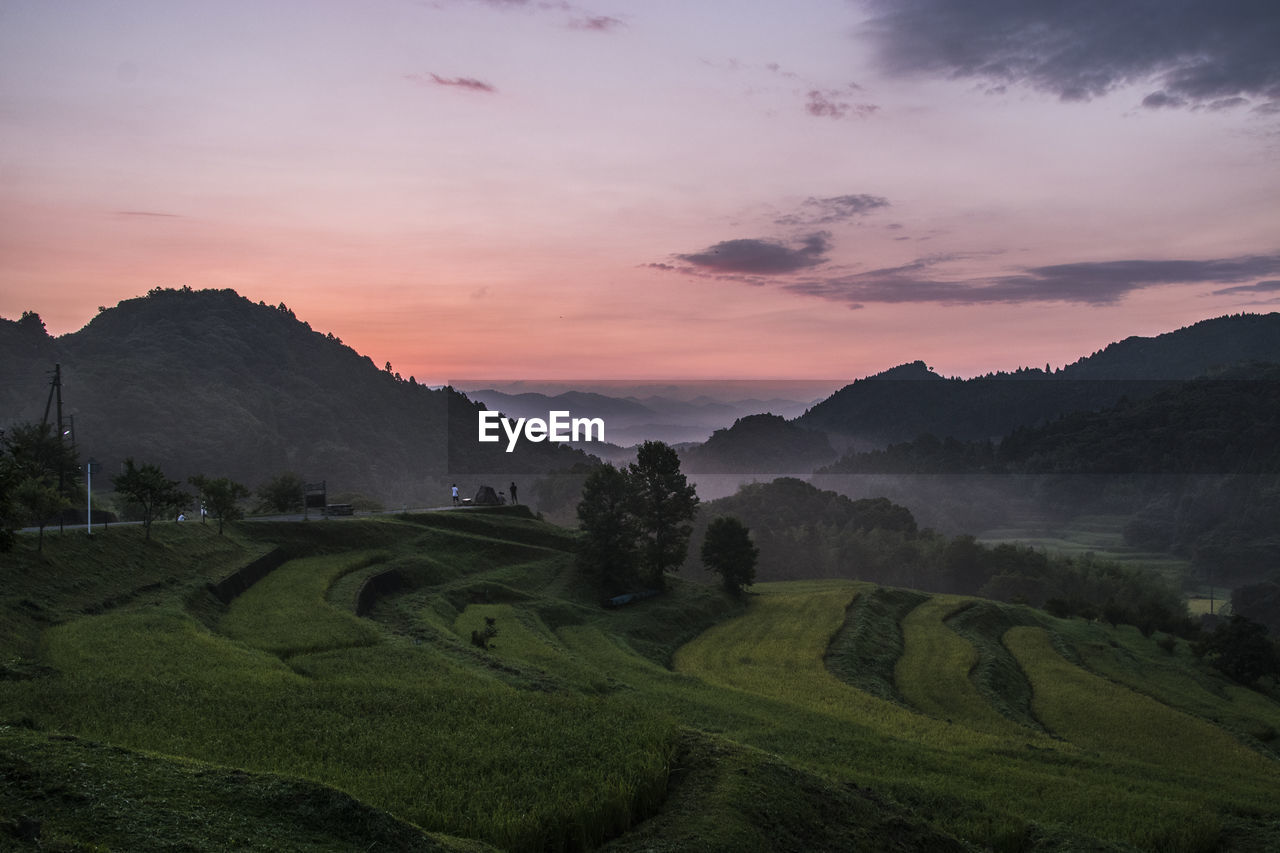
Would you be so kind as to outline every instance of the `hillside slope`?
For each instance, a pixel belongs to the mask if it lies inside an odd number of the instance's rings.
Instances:
[[[254,487],[273,474],[293,470],[309,481],[327,480],[331,492],[358,491],[395,503],[443,499],[451,474],[473,491],[483,475],[496,484],[505,476],[558,470],[586,460],[586,455],[547,444],[523,443],[509,455],[499,445],[477,443],[476,404],[449,388],[432,390],[377,366],[334,337],[314,331],[284,306],[255,305],[230,290],[158,289],[102,311],[82,330],[55,339],[47,337],[37,318],[0,324],[0,351],[11,355],[0,363],[0,425],[41,419],[54,363],[62,363],[64,414],[74,418],[75,436],[83,460],[94,456],[108,472],[116,472],[126,456],[160,465],[170,477],[184,481],[190,475],[228,476]]]
[[[607,842],[614,849],[802,850],[1123,849],[1187,851],[1275,846],[1280,818],[1279,706],[1273,697],[1234,686],[1195,659],[1182,643],[961,596],[933,596],[843,581],[765,585],[743,606],[705,587],[677,582],[669,594],[616,610],[601,609],[597,585],[574,569],[569,533],[510,508],[317,523],[238,523],[225,538],[198,524],[162,524],[153,545],[139,546],[140,530],[117,527],[89,542],[81,535],[52,536],[40,558],[25,539],[4,560],[3,618],[37,608],[42,615],[0,641],[0,763],[5,773],[3,834],[71,849],[109,843],[135,850],[217,849],[233,837],[246,849],[337,849],[361,827],[385,849],[455,849],[474,842],[514,850],[583,849]],[[213,598],[204,583],[268,550],[284,562],[228,605]],[[237,784],[289,806],[271,823],[228,788]],[[133,804],[139,772],[155,783],[144,809]],[[327,820],[306,829],[296,818],[312,807]],[[73,761],[93,768],[74,782],[66,774]]]

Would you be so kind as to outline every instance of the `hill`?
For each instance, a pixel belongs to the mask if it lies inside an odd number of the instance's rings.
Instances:
[[[745,850],[1019,851],[1271,849],[1280,841],[1275,696],[1234,685],[1196,658],[1182,641],[963,596],[936,595],[844,581],[763,585],[744,605],[697,584],[674,582],[669,593],[619,610],[602,609],[593,582],[576,569],[567,532],[507,508],[308,523],[237,522],[223,538],[201,524],[162,524],[149,544],[136,529],[51,537],[41,557],[26,536],[0,563],[0,660],[0,839],[43,849],[353,849],[439,850]],[[216,597],[208,584],[267,557],[275,567],[237,596]],[[470,639],[488,625],[497,631],[483,646]]]
[[[825,434],[800,427],[778,415],[765,413],[738,418],[730,427],[716,430],[704,443],[685,448],[681,455],[683,468],[692,473],[713,473],[808,472],[836,456]]]
[[[1204,583],[1255,583],[1270,578],[1280,556],[1280,372],[1276,365],[1239,365],[1210,377],[1172,384],[1144,399],[1128,400],[1098,411],[1075,412],[1041,425],[1017,428],[997,443],[925,436],[879,450],[850,454],[819,472],[825,475],[907,475],[944,481],[931,495],[934,505],[972,499],[975,481],[982,481],[986,500],[1000,487],[1004,505],[1032,502],[1060,518],[1105,514],[1123,517],[1123,540],[1131,547],[1185,558]]]
[[[330,492],[361,492],[394,504],[424,501],[444,502],[451,476],[470,494],[480,482],[558,470],[589,459],[585,454],[546,444],[522,443],[509,455],[498,445],[480,445],[476,440],[476,404],[450,388],[430,389],[373,364],[332,335],[314,331],[285,306],[257,305],[229,290],[191,290],[158,289],[100,312],[83,330],[50,338],[35,314],[0,324],[0,387],[0,426],[42,419],[53,363],[61,363],[65,415],[74,418],[75,439],[82,459],[96,458],[108,473],[118,472],[125,457],[160,465],[170,477],[183,481],[190,475],[228,476],[253,487],[274,474],[293,470],[309,481],[327,480]]]
[[[1096,409],[1115,404],[1122,398],[1138,399],[1154,393],[1171,381],[1192,379],[1244,361],[1280,363],[1280,312],[1264,315],[1235,315],[1208,320],[1152,338],[1131,337],[1055,371],[1037,368],[994,373],[968,380],[943,378],[918,361],[849,384],[796,419],[798,425],[848,437],[862,450],[914,439],[923,433],[960,439],[996,439],[1018,427],[1032,425],[1075,411]]]
[[[1136,401],[1127,398],[1100,410],[1071,412],[1046,423],[1017,427],[997,442],[944,440],[930,434],[880,450],[849,454],[818,473],[896,474],[985,473],[1014,474],[1243,474],[1280,473],[1280,365],[1242,364],[1207,378],[1174,383]]]

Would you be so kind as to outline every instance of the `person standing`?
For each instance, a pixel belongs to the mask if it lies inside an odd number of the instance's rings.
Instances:
[[[517,487],[514,481],[510,483],[509,490],[511,503],[514,505],[518,503],[517,496]]]
[[[451,485],[451,489],[452,503],[456,506],[460,504],[459,491],[456,483]]]

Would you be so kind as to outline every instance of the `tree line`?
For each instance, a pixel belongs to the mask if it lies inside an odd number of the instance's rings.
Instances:
[[[577,511],[581,535],[577,557],[579,566],[610,594],[637,591],[638,586],[660,591],[666,588],[666,572],[677,569],[687,557],[690,534],[699,503],[695,488],[682,473],[678,452],[663,442],[647,441],[638,448],[637,461],[622,469],[602,463],[587,475]],[[733,518],[716,518],[701,550],[705,566],[720,575],[726,591],[739,593],[754,580],[756,550],[745,525]]]
[[[85,473],[76,448],[70,441],[64,441],[49,423],[15,425],[0,432],[0,553],[13,548],[15,531],[27,526],[38,528],[37,550],[42,550],[45,528],[69,519],[79,521],[87,499]],[[229,477],[198,474],[188,477],[189,492],[180,481],[169,478],[158,464],[137,462],[131,457],[124,461],[121,472],[109,477],[122,517],[143,522],[144,536],[149,540],[153,521],[187,510],[198,508],[202,522],[211,517],[222,535],[225,523],[243,518],[247,508],[255,512],[289,513],[303,508],[305,484],[297,474],[286,471],[265,481],[254,491]],[[95,508],[106,520],[116,517],[115,513]],[[254,495],[257,503],[246,503]]]

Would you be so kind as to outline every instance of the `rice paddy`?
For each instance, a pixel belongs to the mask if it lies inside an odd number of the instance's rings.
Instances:
[[[578,850],[608,844],[617,849],[829,849],[896,844],[901,849],[1055,850],[1118,845],[1150,850],[1205,851],[1229,847],[1238,833],[1280,843],[1280,764],[1273,750],[1280,709],[1274,697],[1229,684],[1177,645],[1171,653],[1133,629],[1056,618],[1025,608],[839,580],[757,585],[745,606],[710,588],[676,581],[666,595],[614,611],[602,609],[592,581],[578,574],[565,533],[517,514],[442,513],[393,521],[345,522],[323,529],[323,547],[307,555],[302,533],[292,531],[292,558],[225,607],[201,592],[204,582],[262,551],[254,539],[185,570],[180,559],[123,576],[149,593],[118,595],[119,605],[77,613],[77,588],[102,600],[105,575],[59,586],[42,604],[57,620],[24,622],[5,636],[8,678],[0,681],[0,769],[73,760],[55,737],[120,749],[118,781],[103,764],[103,787],[131,790],[125,775],[143,766],[182,793],[159,811],[131,815],[123,800],[105,799],[92,820],[34,789],[6,790],[0,804],[15,815],[37,814],[46,838],[88,845],[126,837],[128,850],[166,849],[181,815],[218,809],[221,837],[234,837],[224,787],[206,790],[177,771],[186,765],[291,782],[303,799],[334,790],[383,820],[378,831],[406,849]],[[401,581],[364,619],[354,615],[354,593],[368,576],[392,568]],[[331,827],[299,849],[343,849],[344,828]],[[21,566],[8,572],[19,586],[38,575]],[[267,838],[301,831],[283,817]],[[133,820],[155,821],[152,836],[134,831]],[[485,649],[471,635],[493,628]],[[4,606],[19,613],[21,589]]]

